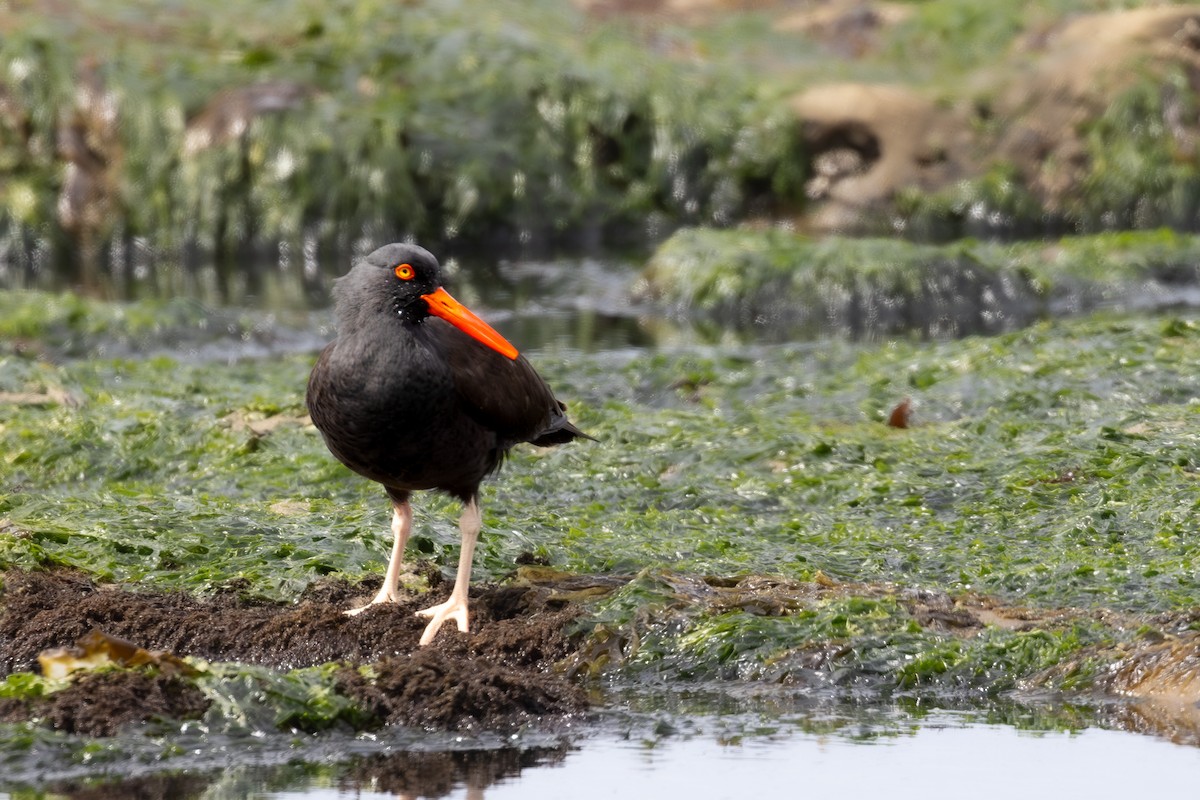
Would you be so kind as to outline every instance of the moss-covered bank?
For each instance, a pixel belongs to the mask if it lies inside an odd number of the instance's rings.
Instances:
[[[821,334],[860,337],[895,335],[954,336],[1015,330],[1037,320],[1105,308],[1129,310],[1191,305],[1200,279],[1200,237],[1163,230],[1067,237],[1051,242],[1002,243],[967,240],[945,245],[923,245],[896,239],[811,238],[779,230],[680,230],[657,249],[644,271],[639,293],[675,318],[780,337]]]
[[[216,262],[216,288],[225,299],[257,293],[273,269],[316,298],[323,293],[322,255],[410,235],[434,247],[561,242],[588,248],[655,241],[682,224],[726,226],[748,218],[786,218],[802,225],[944,240],[966,235],[1011,237],[1160,226],[1194,229],[1199,201],[1194,43],[1187,33],[1200,8],[1129,2],[1130,16],[1091,14],[1111,5],[1093,0],[1062,0],[984,9],[967,0],[933,0],[896,15],[850,9],[826,22],[787,18],[785,6],[715,14],[699,22],[617,15],[602,20],[561,2],[396,3],[362,0],[333,4],[294,0],[227,4],[181,3],[170,25],[155,24],[143,0],[87,0],[69,5],[40,0],[4,11],[0,49],[0,281],[48,287],[67,280],[92,290],[170,294],[181,288],[173,269]],[[865,46],[842,48],[842,36],[862,28]]]
[[[566,4],[550,2],[318,3],[296,0],[227,4],[183,3],[166,26],[150,22],[145,3],[129,1],[25,5],[7,12],[0,54],[0,233],[9,267],[44,285],[57,262],[74,262],[82,283],[143,281],[162,262],[216,258],[224,284],[258,260],[293,273],[297,282],[312,282],[316,251],[350,252],[360,240],[385,241],[414,236],[426,242],[641,239],[685,220],[724,222],[738,217],[758,199],[799,191],[787,114],[761,105],[752,84],[724,70],[674,63],[607,27],[595,27]]]

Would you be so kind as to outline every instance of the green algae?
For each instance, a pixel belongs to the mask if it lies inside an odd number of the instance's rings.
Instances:
[[[1194,463],[1188,449],[1196,386],[1187,367],[1198,338],[1190,321],[1094,318],[1076,323],[1047,323],[1016,334],[926,345],[902,342],[876,348],[837,343],[754,349],[727,356],[696,354],[641,356],[614,365],[615,356],[538,359],[585,428],[600,436],[602,444],[519,455],[485,502],[489,527],[501,533],[484,546],[484,574],[502,575],[517,554],[529,548],[575,571],[632,571],[664,562],[702,573],[773,571],[804,579],[819,570],[838,578],[889,578],[914,567],[908,578],[1072,604],[1094,593],[1109,601],[1170,606],[1170,581],[1194,554],[1184,537]],[[83,405],[4,408],[5,516],[22,534],[5,539],[6,551],[26,565],[48,557],[118,577],[193,581],[192,589],[242,577],[264,591],[268,568],[249,568],[254,544],[277,559],[269,569],[294,577],[266,593],[277,595],[331,570],[360,575],[386,526],[382,497],[329,460],[315,432],[299,422],[309,356],[229,365],[93,360],[54,367],[10,356],[0,365],[5,389],[19,391],[55,382],[83,394]],[[451,503],[425,499],[421,531],[437,554],[455,539]],[[889,407],[906,395],[915,400],[917,427],[899,432],[879,424]],[[229,417],[235,413],[294,418],[265,436],[238,427]],[[1122,574],[1139,564],[1124,586],[1107,587],[1083,574],[1087,569]],[[1070,566],[1045,556],[1062,544],[1082,545]],[[1147,506],[1127,496],[1154,491]],[[671,388],[684,379],[699,388]]]
[[[378,721],[335,690],[335,674],[340,667],[332,664],[302,669],[282,671],[247,665],[220,664],[207,666],[196,683],[213,703],[203,720],[209,730],[230,733],[250,733],[266,731],[281,731],[313,733],[339,726],[351,730],[377,727]]]
[[[49,679],[39,674],[22,672],[8,674],[0,683],[0,698],[33,699],[40,698],[60,689],[65,685],[65,681]]]
[[[261,383],[265,365],[245,363],[222,375],[235,395],[211,396],[212,366],[184,366],[170,358],[138,362],[103,362],[92,375],[74,374],[69,382],[84,398],[78,408],[50,406],[20,425],[5,419],[6,485],[2,511],[19,530],[38,518],[37,533],[28,539],[5,538],[3,549],[22,542],[30,546],[14,548],[14,563],[29,567],[49,559],[109,578],[132,581],[186,578],[187,589],[213,588],[243,578],[260,591],[274,583],[273,596],[293,594],[313,576],[350,567],[342,558],[371,542],[344,526],[357,524],[354,512],[337,520],[322,485],[336,469],[314,450],[307,464],[286,451],[299,436],[303,406],[295,388],[304,386],[308,364],[298,358],[275,365],[274,386],[287,388],[292,429],[277,431],[266,440],[228,417],[236,411],[258,414],[277,403],[269,383]],[[271,507],[275,502],[299,499],[309,520],[326,520],[308,536],[292,525],[290,506]],[[262,480],[272,473],[280,481],[278,494],[260,505]],[[20,359],[4,363],[6,376],[25,371]],[[60,487],[54,497],[44,494],[40,482],[47,479]],[[366,487],[345,485],[352,494]],[[252,504],[262,515],[249,513]]]
[[[686,578],[669,574],[645,574],[597,605],[596,613],[583,624],[591,641],[604,644],[623,639],[617,665],[600,658],[590,665],[601,672],[617,666],[640,681],[677,683],[736,681],[773,687],[786,686],[817,695],[915,697],[952,702],[1000,697],[1045,686],[1034,677],[1090,647],[1096,656],[1054,686],[1061,691],[1090,686],[1093,678],[1119,657],[1117,643],[1137,641],[1146,631],[1129,634],[1083,616],[1047,619],[1018,628],[984,624],[969,615],[960,615],[957,629],[934,625],[928,609],[950,610],[949,599],[927,591],[868,585],[792,584],[750,579],[759,586],[732,595],[706,587],[685,601],[679,590]],[[590,651],[612,655],[611,646]]]
[[[625,490],[602,472],[606,469],[640,483],[646,501],[629,500],[605,517],[606,528],[621,536],[620,558],[718,574],[763,570],[806,579],[819,570],[841,580],[886,580],[989,592],[1054,604],[1098,602],[1128,608],[1163,608],[1195,600],[1190,565],[1196,554],[1182,534],[1194,509],[1190,428],[1196,387],[1188,366],[1196,341],[1186,321],[1093,319],[1077,323],[1047,323],[1016,334],[927,345],[899,342],[864,349],[837,343],[764,349],[754,358],[685,356],[663,365],[671,376],[694,370],[697,362],[715,376],[696,403],[680,397],[660,411],[636,406],[624,412],[615,445],[588,452],[587,466],[602,473],[579,491],[591,504]],[[570,535],[554,549],[582,570],[616,567],[607,548],[588,549]],[[916,426],[902,432],[880,424],[888,409],[907,395],[916,402]],[[609,444],[607,421],[582,420]],[[660,392],[674,381],[663,375]]]
[[[542,352],[534,360],[596,443],[538,451],[520,449],[484,493],[485,534],[476,558],[476,580],[504,580],[530,555],[568,573],[640,576],[589,606],[579,631],[603,657],[587,670],[680,681],[735,679],[843,692],[895,692],[942,697],[987,696],[1013,691],[1050,667],[1091,648],[1100,654],[1058,685],[1085,687],[1118,646],[1145,635],[1091,615],[1089,609],[1143,615],[1200,606],[1199,545],[1190,533],[1197,509],[1200,326],[1187,317],[1107,315],[1042,323],[1000,336],[858,344],[841,340],[641,353]],[[29,392],[64,386],[79,402],[0,406],[0,568],[69,565],[103,579],[199,592],[232,586],[251,594],[286,600],[323,576],[378,577],[386,558],[387,503],[380,490],[337,466],[303,416],[303,390],[311,355],[228,362],[182,362],[169,357],[43,361],[14,353],[0,357],[0,391]],[[1040,609],[1075,608],[1076,615],[1010,630],[987,624],[967,635],[930,624],[913,607],[908,591],[951,598],[983,595]],[[424,495],[418,502],[412,558],[431,558],[448,571],[457,545],[456,510],[449,500]],[[794,595],[731,594],[725,589],[759,574],[785,583]],[[328,715],[293,723],[311,730],[356,712],[329,698]],[[885,426],[890,408],[907,396],[913,405],[910,428]],[[298,704],[329,677],[319,672],[296,677]],[[826,596],[803,597],[803,587],[840,586]],[[1170,632],[1170,622],[1144,622],[1148,631]]]

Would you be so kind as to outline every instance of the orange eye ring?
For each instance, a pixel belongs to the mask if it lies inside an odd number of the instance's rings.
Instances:
[[[415,276],[415,272],[412,266],[407,263],[403,263],[395,267],[394,272],[397,278],[407,281],[412,280]]]

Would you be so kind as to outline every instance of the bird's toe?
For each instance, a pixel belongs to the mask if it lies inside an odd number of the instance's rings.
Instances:
[[[372,600],[363,606],[346,610],[344,614],[351,617],[356,616],[377,605],[399,602],[400,598],[397,592],[382,588]]]
[[[469,630],[469,621],[467,604],[463,602],[447,601],[448,602],[415,612],[418,616],[427,617],[430,621],[422,635],[419,644],[423,647],[431,642],[445,622],[452,620],[456,623],[458,630],[465,633]]]

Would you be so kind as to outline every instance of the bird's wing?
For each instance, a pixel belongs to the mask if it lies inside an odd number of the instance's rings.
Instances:
[[[543,438],[566,422],[561,406],[546,383],[522,355],[514,360],[492,350],[439,319],[431,318],[425,322],[431,330],[451,369],[455,386],[467,413],[482,425],[496,432],[502,440],[527,441]]]

